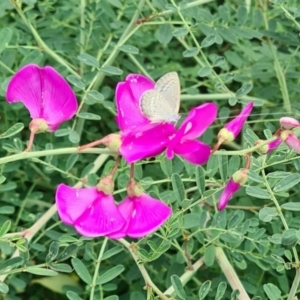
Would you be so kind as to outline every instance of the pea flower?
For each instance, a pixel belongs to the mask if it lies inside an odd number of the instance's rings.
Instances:
[[[192,109],[188,114],[186,118],[183,122],[174,136],[168,144],[167,147],[166,155],[168,159],[172,159],[175,154],[182,156],[186,160],[193,164],[202,164],[206,163],[210,156],[210,146],[200,141],[196,140],[196,138],[202,135],[208,127],[215,121],[217,114],[217,106],[213,103],[206,103]]]
[[[56,191],[56,204],[58,213],[60,218],[65,224],[74,226],[74,227],[78,233],[84,236],[91,237],[105,236],[119,230],[126,225],[126,222],[115,204],[111,189],[105,189],[101,183],[98,187],[84,188],[76,188],[68,186],[64,184],[60,184]]]
[[[49,66],[41,68],[34,64],[28,64],[17,71],[10,81],[7,88],[6,94],[6,98],[9,103],[22,102],[27,109],[29,110],[32,120],[29,125],[31,132],[30,139],[26,151],[30,151],[33,142],[34,136],[37,133],[48,131],[53,131],[57,130],[61,123],[72,118],[76,112],[78,107],[76,96],[67,82],[55,69]]]
[[[151,197],[145,193],[139,184],[132,179],[129,183],[127,189],[128,195],[118,206],[119,211],[127,222],[126,226],[117,232],[115,232],[108,237],[117,239],[121,238],[127,235],[133,238],[140,238],[145,236],[155,231],[170,217],[171,213],[171,208],[164,203],[158,200]]]
[[[249,102],[244,108],[239,115],[229,122],[219,131],[218,136],[218,144],[220,145],[224,143],[233,141],[235,139],[242,129],[245,123],[253,108],[253,102]]]
[[[248,171],[245,167],[245,169],[238,170],[238,171],[234,173],[230,180],[227,183],[225,187],[222,192],[218,202],[218,209],[219,211],[223,210],[231,199],[234,193],[238,191],[241,186],[246,182],[248,177],[247,172]]]
[[[122,143],[119,151],[126,161],[130,163],[149,157],[155,156],[163,152],[176,130],[173,124],[166,122],[152,122],[141,113],[139,103],[143,94],[145,91],[154,89],[155,83],[145,76],[137,74],[129,74],[123,82],[118,83],[115,94],[117,111],[116,121],[121,131],[121,139]]]

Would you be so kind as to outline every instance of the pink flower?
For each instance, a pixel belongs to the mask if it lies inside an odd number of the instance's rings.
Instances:
[[[140,101],[142,96],[145,91],[154,89],[155,83],[147,77],[137,74],[129,74],[123,82],[118,83],[115,94],[117,110],[117,115],[116,120],[119,127],[122,132],[121,137],[122,144],[119,151],[124,158],[128,163],[132,163],[141,159],[158,155],[164,151],[168,143],[176,131],[174,125],[166,122],[153,123],[142,114],[140,110]]]
[[[279,147],[282,142],[283,141],[279,138],[272,141],[265,145],[260,147],[257,151],[258,152],[262,154],[267,154],[271,152],[277,148]],[[254,144],[257,145],[258,145],[264,142],[263,140],[259,140]]]
[[[300,154],[300,140],[297,138],[298,137],[291,132],[293,131],[285,130],[281,132],[280,137],[285,143],[288,146],[293,149],[296,153]]]
[[[172,159],[175,154],[179,155],[191,163],[196,164],[202,164],[206,163],[210,156],[210,147],[206,144],[200,141],[196,140],[196,138],[203,134],[208,127],[215,121],[217,114],[217,106],[213,103],[206,103],[204,104],[192,109],[188,114],[186,118],[183,122],[174,136],[167,146],[167,150],[166,155],[168,159]]]
[[[56,190],[56,204],[58,213],[62,221],[66,224],[74,226],[78,233],[84,236],[91,237],[95,237],[107,235],[119,230],[126,225],[126,221],[125,221],[114,202],[114,197],[110,194],[105,194],[103,191],[99,191],[97,187],[87,188],[74,188],[61,183]]]
[[[168,219],[171,214],[172,210],[164,203],[145,194],[140,184],[133,179],[131,179],[128,184],[127,189],[128,195],[118,206],[119,211],[127,222],[126,226],[125,226],[118,231],[113,233],[108,236],[112,238],[117,239],[124,237],[126,235],[127,235],[133,238],[140,238],[145,236],[155,231]]]
[[[291,117],[281,117],[279,121],[282,128],[285,129],[289,130],[294,128],[300,126],[300,123],[295,119]]]
[[[223,210],[231,199],[234,193],[246,182],[248,177],[247,174],[247,170],[245,169],[241,169],[233,174],[232,178],[228,181],[225,187],[222,192],[218,202],[218,209],[219,211]]]
[[[75,95],[71,88],[64,78],[52,67],[48,66],[41,68],[34,64],[28,64],[17,71],[10,81],[7,88],[6,97],[7,101],[10,103],[21,101],[29,111],[32,119],[44,120],[49,131],[53,131],[57,130],[61,123],[72,118],[77,111],[78,105]]]
[[[253,102],[249,102],[244,108],[239,115],[234,118],[233,120],[228,123],[222,128],[218,134],[219,145],[225,142],[230,142],[234,140],[240,132],[244,125],[253,108]]]

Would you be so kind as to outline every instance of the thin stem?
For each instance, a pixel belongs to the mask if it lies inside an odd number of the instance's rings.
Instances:
[[[216,254],[216,259],[223,273],[227,279],[230,285],[233,290],[239,290],[240,293],[238,297],[239,300],[250,300],[250,298],[241,282],[238,277],[234,269],[228,260],[227,256],[226,255],[221,247],[217,247],[215,248]]]
[[[109,238],[105,238],[103,241],[101,248],[99,252],[98,259],[97,258],[95,269],[93,278],[91,286],[90,299],[91,300],[95,299],[94,298],[94,295],[96,284],[97,279],[101,262],[105,249],[108,239]]]
[[[288,295],[288,296],[287,300],[293,300],[297,292],[298,287],[300,282],[300,270],[298,267],[296,270],[296,274],[294,279],[293,282],[292,286]]]
[[[192,266],[192,269],[188,270],[180,276],[180,280],[183,286],[185,286],[194,276],[199,269],[203,264],[204,259],[202,256],[200,259],[195,262]],[[164,293],[164,294],[172,296],[174,295],[175,291],[173,286],[170,286]]]
[[[139,259],[135,252],[132,245],[125,240],[123,239],[119,239],[118,241],[126,247],[132,256],[136,263],[136,264],[140,271],[145,281],[145,284],[153,289],[154,292],[163,300],[172,300],[169,298],[161,291],[159,289],[152,281],[147,271],[144,266],[139,263]]]
[[[28,152],[23,152],[16,154],[0,158],[0,165],[16,161],[25,159],[29,159],[46,156],[58,155],[69,154],[78,153],[78,148],[76,147],[69,147],[67,148],[55,149],[38,151]],[[80,153],[104,154],[115,156],[119,154],[117,153],[112,151],[104,148],[89,148],[81,151]]]
[[[86,4],[85,1],[87,0],[81,0],[80,3],[80,13],[81,11],[80,18],[80,53],[83,53],[84,51],[85,39],[85,35],[84,31],[85,27],[85,8]],[[84,73],[84,64],[81,60],[80,65],[80,75],[82,76]]]
[[[31,149],[33,145],[33,142],[35,137],[35,133],[32,129],[30,132],[29,142],[28,140],[27,149],[26,147],[25,152],[30,152]]]

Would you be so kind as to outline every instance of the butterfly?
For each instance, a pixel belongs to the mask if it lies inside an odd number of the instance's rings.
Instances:
[[[180,83],[178,75],[176,72],[169,72],[163,76],[156,82],[153,90],[149,90],[143,93],[141,97],[140,104],[140,110],[144,116],[148,118],[151,122],[175,122],[180,118],[178,113],[180,105]]]

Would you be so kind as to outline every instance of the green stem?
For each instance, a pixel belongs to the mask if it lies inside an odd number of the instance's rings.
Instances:
[[[234,290],[239,290],[239,294],[238,299],[241,300],[250,300],[250,298],[243,286],[236,273],[234,269],[228,260],[227,256],[226,255],[221,247],[216,247],[216,259],[223,273],[227,279],[233,291]]]
[[[85,31],[84,33],[85,27],[85,8],[86,4],[85,1],[87,0],[81,0],[80,3],[80,13],[81,11],[80,18],[80,53],[82,53],[84,52],[85,40]],[[80,62],[80,75],[82,76],[84,73],[84,63],[82,62]]]
[[[300,282],[300,270],[298,267],[296,270],[296,274],[294,279],[293,282],[292,286],[288,295],[288,296],[287,300],[293,300],[297,292],[298,287]]]
[[[117,154],[116,153],[104,148],[93,148],[85,149],[79,152],[77,147],[67,147],[69,148],[64,148],[47,150],[28,152],[23,152],[16,154],[0,158],[0,165],[20,160],[29,159],[45,156],[60,155],[67,154],[82,153],[101,154],[105,154],[114,156]]]
[[[191,270],[188,270],[180,276],[180,280],[183,286],[185,286],[194,276],[199,269],[203,264],[204,258],[202,257],[194,263]],[[164,293],[164,294],[172,296],[174,296],[175,291],[173,286],[170,286]]]
[[[105,238],[103,241],[101,248],[99,252],[98,258],[96,264],[93,278],[91,288],[90,296],[90,300],[92,300],[94,299],[94,295],[96,284],[97,279],[101,262],[104,252],[108,239],[109,238]]]
[[[139,269],[144,279],[147,286],[151,287],[156,294],[163,300],[171,300],[161,291],[158,288],[152,281],[147,271],[143,265],[139,263],[139,259],[135,252],[132,248],[130,243],[123,239],[119,239],[118,241],[126,247],[132,256],[135,261],[137,266]]]

